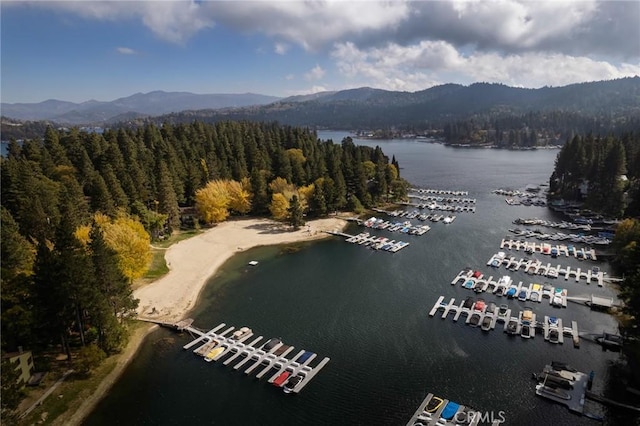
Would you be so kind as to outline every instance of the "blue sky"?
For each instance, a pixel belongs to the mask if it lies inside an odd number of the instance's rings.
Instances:
[[[640,3],[635,1],[500,1],[457,1],[387,2],[365,1],[280,2],[264,1],[178,1],[101,2],[95,1],[59,2],[48,1],[22,2],[1,1],[1,102],[39,102],[51,98],[79,102],[92,99],[108,101],[140,92],[158,90],[200,93],[256,93],[283,96],[367,86],[391,90],[415,91],[450,82],[468,84],[481,80],[525,87],[556,86],[579,82],[640,75]]]

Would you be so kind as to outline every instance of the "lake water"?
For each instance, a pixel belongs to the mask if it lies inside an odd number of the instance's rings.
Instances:
[[[535,396],[531,375],[552,360],[565,361],[582,371],[595,371],[594,392],[604,392],[609,376],[609,367],[619,356],[602,350],[599,346],[583,341],[580,350],[570,344],[550,345],[538,334],[535,339],[510,338],[498,328],[490,333],[427,314],[439,296],[460,300],[473,293],[449,283],[463,267],[471,266],[489,275],[500,276],[507,270],[493,270],[485,265],[517,217],[555,218],[554,213],[542,207],[507,206],[503,198],[490,192],[499,187],[517,188],[549,181],[557,150],[509,151],[486,149],[456,149],[422,141],[394,140],[389,141],[355,141],[369,146],[381,145],[385,153],[399,160],[402,176],[417,186],[469,191],[469,197],[477,198],[477,213],[459,213],[453,225],[435,223],[425,236],[404,236],[412,245],[393,255],[345,243],[340,237],[295,247],[295,251],[274,247],[258,248],[235,256],[211,279],[192,315],[199,328],[209,329],[223,322],[237,327],[250,326],[257,335],[281,337],[285,343],[332,358],[328,365],[297,395],[288,395],[266,382],[217,363],[208,363],[181,347],[192,339],[163,329],[151,334],[121,379],[85,423],[91,425],[173,425],[196,424],[243,425],[405,425],[428,392],[498,415],[503,410],[508,425],[586,425],[594,422],[569,413],[566,408]],[[617,329],[612,317],[573,303],[559,311],[546,302],[532,305],[538,315],[557,315],[566,322],[577,320],[581,331],[598,332]],[[574,296],[594,294],[613,295],[612,290],[561,279],[559,283]],[[339,142],[345,133],[323,132],[319,137]],[[559,263],[584,267],[591,263],[561,258]],[[532,282],[529,274],[509,273],[517,281]],[[588,404],[588,411],[597,414],[609,414],[596,404]],[[486,302],[506,303],[505,299],[485,294]],[[507,302],[515,311],[532,303]],[[383,236],[399,238],[388,231],[369,231]],[[246,267],[248,260],[259,260],[257,268]],[[361,230],[354,225],[348,232],[356,233]]]

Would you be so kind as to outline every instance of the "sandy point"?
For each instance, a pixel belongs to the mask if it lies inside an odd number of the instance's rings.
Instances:
[[[201,291],[209,278],[215,274],[219,267],[235,253],[259,246],[305,241],[329,237],[324,231],[341,231],[348,224],[345,220],[335,217],[309,221],[296,231],[292,231],[290,226],[267,219],[246,219],[227,221],[194,237],[174,244],[166,251],[165,258],[170,271],[167,275],[135,291],[133,296],[139,300],[138,316],[172,323],[183,318],[194,306]]]

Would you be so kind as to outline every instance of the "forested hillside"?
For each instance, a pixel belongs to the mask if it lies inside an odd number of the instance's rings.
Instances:
[[[201,223],[221,221],[231,214],[273,215],[299,225],[303,215],[319,217],[343,208],[357,209],[406,194],[406,184],[398,175],[399,165],[385,156],[380,148],[357,146],[348,138],[340,144],[316,140],[316,135],[308,130],[274,124],[223,122],[212,125],[196,122],[190,124],[154,126],[107,131],[103,134],[47,129],[42,139],[26,140],[22,146],[14,142],[10,144],[7,157],[1,159],[2,237],[2,350],[11,351],[21,346],[38,352],[52,345],[61,345],[71,355],[71,346],[91,347],[92,353],[107,354],[118,351],[126,338],[125,319],[134,313],[137,302],[132,298],[131,283],[148,267],[150,239],[177,230],[181,225],[181,208],[198,212]]]
[[[585,207],[612,217],[635,216],[640,215],[640,206],[638,202],[640,197],[640,137],[638,132],[625,134],[619,137],[611,136],[576,136],[565,144],[557,156],[554,170],[550,180],[550,193],[552,198],[568,201],[583,201]]]
[[[219,110],[196,110],[170,114],[157,118],[157,122],[168,121],[174,123],[186,122],[196,119],[211,122],[222,120],[274,120],[291,125],[350,130],[361,129],[403,129],[418,132],[426,130],[439,129],[457,122],[486,117],[491,119],[522,116],[531,112],[567,114],[574,117],[568,125],[577,126],[576,120],[601,120],[604,124],[615,123],[624,117],[637,117],[640,112],[640,76],[615,80],[575,84],[562,87],[545,87],[537,89],[516,88],[498,84],[478,83],[467,86],[448,84],[414,92],[397,92],[366,88],[354,89],[317,95],[311,99],[304,97],[289,98],[267,105],[253,107]],[[502,127],[503,130],[520,129],[524,126],[521,120],[516,127]],[[454,132],[458,137],[462,134]]]

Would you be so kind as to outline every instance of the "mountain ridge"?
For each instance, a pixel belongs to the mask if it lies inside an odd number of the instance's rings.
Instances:
[[[414,92],[394,91],[365,87],[280,98],[252,93],[236,94],[194,94],[190,92],[167,92],[160,90],[144,93],[140,92],[108,102],[91,100],[80,103],[50,100],[35,104],[2,104],[2,116],[20,120],[48,120],[63,125],[109,125],[121,122],[144,120],[181,122],[196,119],[205,121],[234,120],[275,121],[292,125],[342,129],[395,127],[421,127],[435,125],[480,114],[508,113],[520,114],[532,111],[565,111],[594,116],[605,114],[613,115],[640,114],[640,76],[610,80],[573,84],[557,87],[527,88],[513,87],[498,83],[479,82],[468,85],[449,83]]]
[[[62,100],[50,99],[36,103],[1,103],[2,115],[13,119],[34,121],[47,120],[62,124],[76,125],[85,124],[104,124],[112,118],[120,115],[132,113],[151,116],[192,109],[239,107],[269,103],[282,99],[278,97],[251,93],[229,94],[196,94],[189,92],[169,92],[158,90],[146,93],[139,92],[129,96],[107,101],[90,100],[76,103]]]

